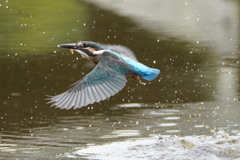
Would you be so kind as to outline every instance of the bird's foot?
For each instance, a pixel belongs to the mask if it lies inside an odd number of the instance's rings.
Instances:
[[[133,75],[132,78],[137,82],[143,85],[146,85],[146,83],[142,82],[140,78],[138,77],[140,76]]]
[[[143,85],[146,85],[146,83],[140,81],[139,83]]]

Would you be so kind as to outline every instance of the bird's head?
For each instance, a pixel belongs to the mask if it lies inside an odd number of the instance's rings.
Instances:
[[[98,55],[93,53],[100,50],[102,50],[106,49],[99,44],[94,42],[88,41],[79,41],[76,43],[66,44],[62,44],[58,45],[58,47],[65,48],[71,49],[70,50],[71,52],[75,51],[79,53],[85,58],[90,59],[90,57],[94,57]]]

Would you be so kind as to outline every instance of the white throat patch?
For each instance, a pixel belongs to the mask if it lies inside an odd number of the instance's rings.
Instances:
[[[100,55],[104,52],[106,51],[104,50],[97,50],[99,51],[94,51],[93,54],[98,55]]]

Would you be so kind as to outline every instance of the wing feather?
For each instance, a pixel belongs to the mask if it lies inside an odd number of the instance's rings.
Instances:
[[[75,101],[73,109],[77,109],[80,104],[80,102],[81,92],[77,92],[76,95],[77,95],[76,102]]]
[[[65,92],[63,93],[49,98],[50,102],[48,103],[54,103],[50,106],[55,106],[62,109],[69,109],[74,108],[72,109],[80,108],[87,105],[104,100],[114,95],[124,88],[127,82],[125,74],[126,69],[125,67],[122,71],[120,67],[124,67],[116,61],[114,63],[114,57],[108,56],[110,57],[106,56],[101,59],[95,68],[88,74],[83,78],[74,84],[74,86]]]
[[[71,92],[69,95],[68,99],[65,101],[61,108],[64,109],[65,109],[69,106],[69,102],[70,104],[74,93],[75,92]]]
[[[109,95],[105,88],[104,88],[102,84],[100,85],[99,86],[99,87],[104,95],[105,95],[106,98],[109,98]]]
[[[102,85],[109,95],[108,99],[111,95],[115,94],[114,93],[114,90],[110,89],[112,88],[108,86],[107,83],[103,83]]]
[[[86,90],[82,89],[81,94],[80,104],[79,105],[77,108],[79,108],[79,106],[84,106],[85,106],[85,100],[84,96],[85,98],[84,94],[85,96],[85,91]]]
[[[120,45],[104,45],[105,47],[106,48],[121,55],[129,58],[135,61],[138,61],[134,53],[128,48],[124,46]]]
[[[89,104],[89,100],[88,87],[85,87],[84,90],[85,101],[84,104],[85,105]]]
[[[67,101],[71,94],[66,94],[66,96],[64,96],[64,97],[59,99],[59,101],[56,101],[55,105],[59,108],[61,107],[59,106],[63,106],[66,101]]]
[[[109,82],[110,83],[105,84],[108,85],[110,89],[114,92],[116,92],[121,89],[123,88],[116,88],[113,84]]]
[[[107,98],[103,92],[100,86],[98,85],[96,85],[96,88],[98,92],[100,97],[102,98],[100,99],[106,99]]]
[[[94,98],[95,96],[96,102],[100,102],[101,100],[101,99],[98,94],[94,86],[91,86],[91,88]]]
[[[74,92],[72,96],[72,99],[66,109],[71,109],[74,105],[75,102],[76,104],[76,100],[77,92]]]

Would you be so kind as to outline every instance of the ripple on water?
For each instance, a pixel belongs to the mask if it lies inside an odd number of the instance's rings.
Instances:
[[[180,110],[172,110],[166,109],[162,109],[160,110],[153,110],[148,113],[148,114],[156,116],[176,116],[176,117],[180,114]]]
[[[162,124],[158,124],[158,126],[164,127],[177,126],[177,123],[160,123]]]
[[[158,105],[149,103],[121,103],[123,104],[118,104],[114,106],[113,105],[111,109],[125,108],[130,109],[134,109],[139,108],[143,109],[154,108],[160,108]],[[170,107],[167,105],[162,105],[161,108]]]
[[[102,136],[101,138],[111,138],[126,137],[131,137],[140,135],[140,130],[114,130],[111,134]]]
[[[197,124],[193,126],[196,128],[203,128],[207,126],[205,125],[197,125]]]
[[[165,117],[162,119],[167,120],[179,120],[181,118],[179,117],[173,117],[169,116],[171,117]]]
[[[182,131],[180,130],[166,130],[166,133],[180,133]]]
[[[144,104],[140,103],[126,103],[122,104],[118,104],[117,106],[121,108],[139,108],[145,106]]]
[[[16,144],[10,144],[4,143],[6,144],[0,144],[0,151],[3,153],[13,153],[17,152],[22,153],[30,153],[28,154],[32,153],[36,153],[41,151],[40,150],[39,148],[27,148],[21,147]]]

